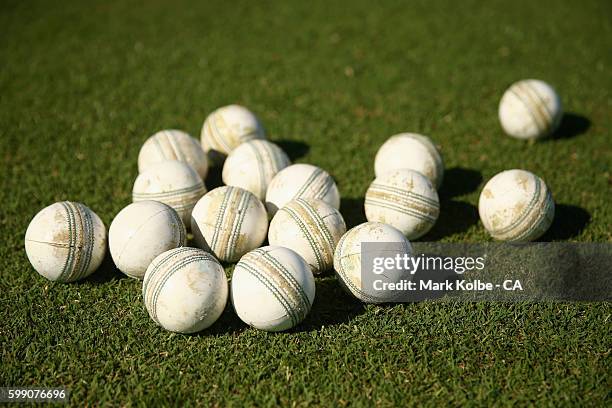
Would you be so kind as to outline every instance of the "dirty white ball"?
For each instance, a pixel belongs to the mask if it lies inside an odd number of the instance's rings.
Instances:
[[[240,187],[256,195],[260,200],[264,200],[268,185],[274,176],[281,170],[290,165],[290,160],[283,150],[278,146],[266,140],[253,140],[242,144],[231,152],[224,163],[222,175],[223,182],[227,185]]]
[[[156,133],[147,139],[140,150],[138,158],[138,166],[140,174],[156,164],[164,161],[173,160],[180,161],[189,164],[195,169],[202,179],[205,179],[208,171],[208,160],[206,155],[200,144],[200,142],[185,132],[178,130],[163,130]]]
[[[293,250],[305,259],[315,275],[332,268],[333,264],[333,256],[335,248],[342,235],[346,232],[346,225],[340,212],[328,204],[319,200],[297,199],[291,201],[280,209],[271,221],[268,236],[269,244],[286,247]]]
[[[80,203],[65,201],[55,203],[43,209],[33,218],[28,226],[25,236],[25,248],[29,261],[38,273],[51,281],[66,282],[76,281],[89,275],[99,267],[105,255],[107,238],[105,226],[98,216],[86,206]]]
[[[268,187],[266,195],[266,205],[268,212],[271,217],[275,214],[277,210],[285,205],[290,201],[298,198],[322,200],[338,210],[340,207],[340,195],[336,184],[331,176],[324,170],[318,167],[308,164],[294,164],[283,169],[273,178]]]
[[[434,226],[439,214],[439,201],[437,192],[429,180],[419,172],[407,169],[399,169],[384,174],[373,181],[366,192],[364,207],[367,220],[389,224],[401,231],[409,239],[416,239],[427,233]]]
[[[206,188],[201,178],[198,174],[192,167],[185,163],[177,161],[166,161],[155,164],[149,169],[138,176],[135,181],[132,192],[133,202],[149,200],[159,201],[168,205],[176,211],[185,225],[189,225],[191,212],[196,203],[206,192]]]
[[[142,292],[146,308],[151,318],[159,325],[167,330],[182,333],[194,333],[210,327],[221,315],[227,302],[228,294],[228,282],[223,268],[213,256],[200,249],[184,247],[170,250],[163,253],[156,257],[147,268],[143,283]]]
[[[234,270],[231,283],[231,295],[233,307],[242,321],[255,328],[275,332],[290,329],[303,321],[311,309],[315,296],[315,285],[314,278],[307,263],[295,252],[287,248],[276,246],[266,246],[250,252],[241,258]]]
[[[561,101],[557,93],[550,85],[543,81],[534,79],[528,79],[515,82],[502,96],[499,106],[499,119],[504,130],[510,136],[521,139],[535,139],[544,137],[553,133],[559,126],[563,113]]]
[[[113,220],[109,229],[109,249],[114,262],[118,269],[130,277],[142,279],[151,261],[160,254],[171,249],[186,245],[186,231],[182,221],[174,209],[165,204],[155,201],[141,201],[129,205],[121,210]]]
[[[252,193],[237,187],[223,186],[212,190],[203,197],[196,205],[192,213],[191,226],[195,241],[199,247],[213,252],[218,259],[229,262],[237,261],[240,257],[249,251],[260,246],[265,239],[268,226],[268,220],[264,206]]]
[[[219,108],[210,114],[206,119],[203,125],[201,133],[201,140],[202,146],[214,164],[220,164],[230,152],[241,144],[254,139],[265,139],[265,132],[259,120],[253,113],[243,106],[234,104]]]
[[[375,171],[376,177],[380,177],[385,173],[395,170],[405,168],[415,170],[426,176],[437,189],[442,183],[444,171],[444,164],[440,153],[429,137],[418,134],[410,133],[401,133],[391,137],[381,146],[376,155],[375,160]]]
[[[555,204],[551,193],[544,181],[537,176],[527,171],[515,169],[499,173],[487,182],[479,198],[479,214],[484,226],[494,239],[508,241],[532,241],[543,235],[549,228],[554,218]]]
[[[362,243],[375,243],[377,247],[372,247],[368,256],[372,258],[377,257],[386,257],[406,254],[410,256],[412,252],[411,244],[405,236],[397,229],[389,225],[376,222],[366,222],[351,229],[342,237],[336,248],[334,256],[334,267],[336,275],[343,288],[358,299],[367,303],[382,303],[396,300],[397,294],[391,292],[377,291],[362,284],[362,258],[366,255],[363,251]],[[394,270],[379,276],[386,283],[396,283],[407,277],[404,274]]]

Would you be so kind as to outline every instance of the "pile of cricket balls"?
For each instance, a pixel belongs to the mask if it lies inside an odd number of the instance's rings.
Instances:
[[[217,109],[205,119],[200,142],[179,130],[161,130],[143,144],[138,157],[139,174],[133,185],[133,202],[117,213],[108,230],[108,246],[116,267],[128,276],[143,280],[142,291],[145,306],[151,318],[167,330],[185,333],[199,332],[213,324],[224,311],[229,295],[236,314],[250,326],[267,331],[282,331],[298,325],[308,314],[315,298],[315,275],[333,268],[343,288],[364,302],[385,302],[361,288],[361,242],[386,242],[403,244],[407,252],[411,251],[410,241],[424,236],[436,222],[440,210],[437,190],[443,182],[444,164],[436,146],[428,137],[407,132],[390,137],[380,148],[373,163],[376,177],[367,190],[364,204],[367,221],[347,231],[340,209],[340,193],[329,172],[310,164],[291,164],[287,154],[277,145],[265,139],[264,131],[256,116],[244,107],[232,105]],[[82,203],[64,201],[45,207],[30,221],[25,238],[26,255],[37,272],[52,281],[69,282],[86,277],[100,267],[107,249],[107,232],[102,220]],[[543,179],[525,170],[505,170],[488,181],[480,195],[479,212],[483,225],[495,240],[526,241],[537,239],[550,227],[554,214],[554,200]],[[512,85],[502,97],[498,115],[505,132],[519,139],[534,139],[550,135],[558,127],[562,114],[560,99],[552,87],[539,80],[523,80]],[[223,165],[223,186],[208,192],[203,181],[210,167]],[[230,285],[220,262],[236,263]],[[189,229],[197,248],[186,247]],[[269,245],[261,247],[267,237]]]

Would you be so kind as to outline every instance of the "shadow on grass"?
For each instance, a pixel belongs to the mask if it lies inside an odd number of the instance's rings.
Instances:
[[[591,121],[587,118],[581,115],[573,113],[565,113],[563,116],[559,127],[549,140],[564,139],[572,138],[579,135],[585,133],[589,129],[591,125]]]
[[[359,197],[357,198],[342,198],[340,211],[344,218],[347,228],[347,230],[355,226],[367,221],[365,216],[364,207],[364,197]]]
[[[310,148],[307,144],[300,141],[282,139],[280,140],[273,140],[273,143],[277,144],[289,157],[292,162],[304,156],[308,153]]]
[[[544,241],[542,242],[565,240],[571,239],[576,237],[584,230],[591,220],[591,215],[584,209],[577,206],[561,204],[556,204],[554,220],[550,228],[538,241]]]
[[[110,251],[107,251],[104,259],[100,267],[96,271],[86,278],[77,282],[77,284],[84,283],[92,283],[97,284],[120,280],[123,279],[131,279],[116,268],[111,256]]]
[[[332,326],[349,322],[354,318],[362,313],[365,305],[344,291],[334,275],[316,279],[316,294],[314,303],[310,312],[304,321],[294,328],[288,331],[289,333],[302,332],[317,330],[324,326]]]
[[[249,328],[249,327],[246,323],[242,322],[235,312],[231,303],[231,299],[228,298],[228,302],[224,311],[217,321],[209,328],[191,335],[196,336],[200,336],[223,335],[240,333]]]
[[[443,183],[439,192],[440,204],[440,214],[438,219],[432,230],[425,235],[421,240],[424,241],[435,241],[450,235],[462,233],[478,222],[479,218],[478,211],[474,205],[461,201],[453,200],[454,197],[465,195],[477,190],[481,183],[483,178],[480,172],[476,170],[459,167],[454,167],[445,171]]]
[[[480,172],[476,170],[459,167],[454,167],[445,171],[444,175],[444,179],[441,187],[439,193],[441,201],[471,193],[477,189],[481,183],[483,178]]]
[[[422,241],[436,241],[447,236],[465,232],[473,225],[477,224],[479,219],[478,211],[476,206],[465,202],[453,200],[443,200],[440,204],[440,214],[435,226],[425,236],[419,239]]]
[[[316,278],[316,291],[315,300],[311,310],[304,321],[292,329],[282,332],[287,334],[317,330],[324,326],[332,326],[348,322],[361,313],[364,309],[364,305],[360,302],[345,292],[340,286],[335,277],[331,276],[327,276],[323,278]],[[228,299],[228,303],[221,317],[209,328],[200,332],[192,334],[197,336],[223,335],[240,333],[249,328],[247,324],[241,321],[235,312],[231,303],[231,299]]]

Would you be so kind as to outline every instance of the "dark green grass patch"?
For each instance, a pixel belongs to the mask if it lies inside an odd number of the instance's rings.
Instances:
[[[441,146],[448,171],[441,192],[441,218],[426,240],[480,241],[489,239],[477,219],[478,192],[491,176],[507,168],[525,168],[547,181],[558,205],[555,221],[545,240],[611,241],[610,168],[612,7],[604,1],[560,2],[445,1],[387,2],[381,5],[361,0],[341,2],[57,2],[4,2],[0,7],[0,238],[0,331],[1,353],[0,386],[67,386],[74,405],[171,403],[320,405],[473,404],[603,405],[610,398],[610,304],[473,304],[429,303],[380,307],[361,305],[344,294],[332,275],[318,280],[315,308],[304,323],[288,333],[270,334],[247,328],[229,308],[212,329],[190,336],[171,334],[155,326],[144,311],[139,282],[121,276],[108,260],[102,269],[82,283],[63,285],[46,282],[29,265],[22,244],[28,221],[43,207],[57,200],[82,201],[98,213],[108,227],[114,215],[130,202],[138,149],[147,137],[161,128],[182,128],[197,136],[205,116],[219,105],[237,102],[248,106],[262,118],[271,140],[281,142],[295,161],[313,163],[332,172],[342,193],[342,211],[351,227],[364,220],[362,198],[373,175],[373,157],[380,144],[393,133],[412,131],[429,135]],[[568,113],[555,138],[532,145],[503,136],[497,118],[497,106],[504,89],[517,79],[542,78],[557,88]]]

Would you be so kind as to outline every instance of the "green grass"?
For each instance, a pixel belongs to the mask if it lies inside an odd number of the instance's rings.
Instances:
[[[316,164],[332,172],[343,195],[342,210],[350,227],[363,220],[362,199],[373,174],[373,154],[388,136],[405,130],[429,134],[442,148],[447,167],[440,220],[427,239],[450,241],[488,241],[477,215],[478,193],[488,178],[506,168],[525,168],[547,180],[559,207],[547,240],[611,241],[611,164],[612,6],[604,1],[559,2],[441,1],[390,2],[378,8],[366,0],[340,2],[188,2],[170,5],[155,1],[57,2],[4,1],[0,7],[0,203],[0,333],[1,353],[0,386],[67,386],[73,405],[178,403],[282,405],[406,405],[602,405],[611,402],[610,303],[480,304],[425,303],[393,306],[363,306],[344,294],[332,275],[318,280],[316,302],[307,320],[292,332],[271,335],[245,327],[229,309],[211,329],[193,336],[171,334],[155,326],[144,310],[139,283],[116,272],[109,261],[89,279],[77,284],[51,284],[37,275],[27,261],[22,241],[29,221],[42,207],[61,199],[85,202],[109,225],[114,215],[130,201],[138,151],[145,138],[161,128],[182,128],[196,136],[206,115],[220,105],[238,101],[258,113],[273,141],[281,141],[296,161]],[[524,77],[542,78],[557,87],[569,114],[556,138],[532,145],[503,136],[497,120],[497,103],[507,85]]]

